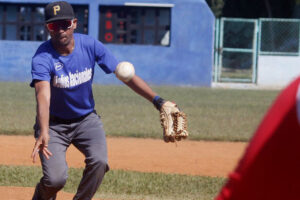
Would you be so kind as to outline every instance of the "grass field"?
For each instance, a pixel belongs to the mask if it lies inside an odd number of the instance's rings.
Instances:
[[[188,116],[188,127],[190,134],[189,139],[194,140],[246,141],[251,137],[257,126],[279,91],[256,90],[217,89],[184,87],[152,87],[156,92],[166,99],[175,101]],[[176,175],[177,174],[145,173],[116,170],[111,170],[105,177],[104,181],[97,193],[96,197],[116,199],[157,199],[206,200],[213,199],[225,181],[225,178]],[[125,86],[104,86],[94,85],[94,95],[96,103],[96,109],[101,116],[107,135],[112,136],[162,138],[162,132],[160,125],[158,112],[154,109],[153,105],[137,95]],[[32,127],[35,119],[35,104],[34,90],[28,87],[28,83],[20,83],[0,82],[0,134],[15,135],[33,135]],[[34,187],[41,176],[41,169],[37,167],[7,166],[0,165],[0,186],[27,186]],[[83,169],[71,169],[69,171],[69,178],[64,190],[75,193]]]
[[[188,127],[190,134],[189,139],[196,140],[214,140],[237,141],[248,141],[268,108],[279,91],[257,90],[218,89],[183,87],[165,87],[153,87],[156,92],[166,99],[175,101],[188,116]],[[94,94],[96,105],[96,109],[102,118],[107,135],[114,136],[143,137],[162,138],[162,130],[160,126],[158,111],[154,109],[153,105],[133,92],[125,86],[104,86],[94,85]],[[29,88],[28,83],[20,83],[0,82],[0,134],[15,134],[30,135],[33,133],[32,128],[35,118],[35,104],[34,89]]]
[[[99,198],[114,199],[145,199],[143,200],[149,199],[154,200],[161,199],[168,200],[166,199],[175,200],[207,200],[212,199],[217,193],[224,182],[225,178],[218,178],[194,176],[180,175],[156,173],[148,173],[134,172],[119,170],[112,170],[107,173],[100,188],[97,192],[95,196]],[[34,187],[39,179],[43,175],[40,167],[3,166],[1,166],[0,164],[0,186],[11,186]],[[69,171],[69,178],[64,188],[64,191],[75,193],[81,177],[83,169],[75,169],[71,168]]]

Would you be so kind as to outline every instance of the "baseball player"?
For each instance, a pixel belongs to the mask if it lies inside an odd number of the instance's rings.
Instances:
[[[216,200],[281,200],[285,199],[294,200],[299,199],[300,183],[299,185],[300,175],[300,99],[300,76],[287,86],[276,99],[256,131],[247,148],[245,153],[234,172],[230,174],[229,179],[222,189]]]
[[[45,20],[46,26],[50,34],[51,39],[41,44],[32,59],[32,81],[30,85],[35,88],[37,107],[37,114],[36,123],[34,127],[36,140],[31,157],[35,163],[38,154],[42,164],[43,176],[37,185],[33,196],[33,200],[54,200],[58,191],[64,187],[67,179],[67,173],[68,167],[66,161],[66,152],[68,147],[72,144],[80,151],[84,154],[86,166],[74,200],[89,200],[93,197],[105,174],[109,169],[107,155],[107,148],[104,130],[101,120],[94,109],[94,101],[92,91],[92,84],[94,73],[95,62],[100,66],[102,70],[108,74],[115,72],[118,62],[114,56],[104,47],[102,43],[89,36],[80,34],[74,34],[77,24],[77,20],[71,5],[63,1],[59,1],[48,4],[45,8]],[[137,93],[154,104],[159,110],[165,101],[161,98],[138,76],[134,75],[126,84]]]

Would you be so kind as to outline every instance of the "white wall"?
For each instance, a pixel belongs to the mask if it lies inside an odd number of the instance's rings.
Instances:
[[[291,81],[295,78],[300,75],[300,56],[260,56],[258,57],[257,78],[257,84],[258,86],[269,87],[283,87],[285,86]]]

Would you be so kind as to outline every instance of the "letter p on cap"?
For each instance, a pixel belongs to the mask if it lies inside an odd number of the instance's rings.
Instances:
[[[54,15],[57,15],[57,11],[60,11],[60,7],[61,6],[57,5],[53,7]]]

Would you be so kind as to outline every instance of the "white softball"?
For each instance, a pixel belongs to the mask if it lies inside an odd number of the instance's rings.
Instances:
[[[135,70],[133,65],[129,62],[123,61],[124,62],[120,62],[117,66],[115,72],[116,76],[122,81],[127,82],[131,80],[135,74]]]

